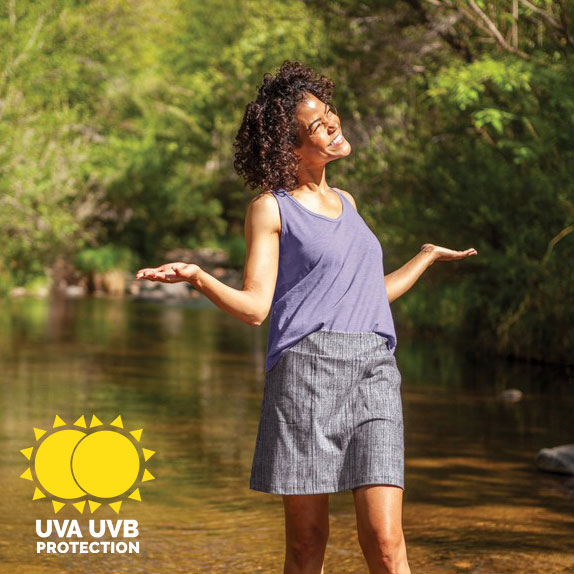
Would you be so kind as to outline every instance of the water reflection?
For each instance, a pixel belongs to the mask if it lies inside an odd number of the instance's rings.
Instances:
[[[54,300],[19,299],[5,305],[0,318],[2,485],[0,521],[0,572],[90,572],[281,572],[284,542],[281,497],[250,491],[248,485],[263,386],[266,329],[248,327],[211,305],[185,305],[100,299]],[[403,400],[406,436],[406,480],[404,526],[412,572],[537,572],[564,571],[574,563],[571,547],[574,503],[570,478],[537,473],[533,461],[538,448],[571,442],[574,435],[572,384],[565,370],[489,359],[474,363],[461,348],[456,350],[434,340],[410,342],[404,336],[397,358],[403,377]],[[141,486],[142,502],[125,501],[120,517],[139,520],[141,556],[102,555],[36,556],[34,520],[55,518],[47,501],[31,502],[32,483],[18,478],[27,462],[19,450],[34,443],[33,427],[49,428],[56,414],[69,422],[94,413],[108,423],[121,413],[126,429],[144,428],[142,445],[158,452],[149,462],[156,479]],[[331,532],[324,574],[367,572],[356,538],[352,493],[331,495]],[[507,388],[519,388],[524,394],[522,401],[511,405],[498,400],[498,393]],[[57,518],[81,518],[75,509],[65,507]],[[109,508],[95,518],[118,518]]]

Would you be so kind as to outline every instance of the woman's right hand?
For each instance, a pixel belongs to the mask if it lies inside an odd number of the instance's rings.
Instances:
[[[165,283],[174,283],[186,281],[191,282],[195,279],[201,270],[199,266],[195,264],[189,264],[181,262],[175,262],[165,264],[155,268],[144,268],[137,271],[136,275],[136,279],[147,279],[153,281],[157,281]]]

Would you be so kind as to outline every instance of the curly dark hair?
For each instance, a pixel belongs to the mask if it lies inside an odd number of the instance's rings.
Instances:
[[[268,73],[264,74],[263,83],[258,89],[258,94],[255,100],[247,104],[243,119],[234,141],[235,155],[234,165],[236,172],[245,179],[245,185],[254,190],[258,189],[265,190],[283,188],[289,191],[297,187],[298,159],[294,152],[294,148],[300,145],[295,114],[297,106],[304,99],[307,92],[311,93],[325,103],[329,103],[334,89],[334,83],[326,76],[318,74],[298,61],[285,60],[275,75]]]

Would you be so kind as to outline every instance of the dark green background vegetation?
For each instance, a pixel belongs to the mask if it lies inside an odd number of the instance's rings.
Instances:
[[[6,296],[12,287],[43,282],[57,257],[64,257],[84,269],[119,266],[128,270],[163,263],[162,254],[175,247],[224,246],[237,255],[249,193],[234,171],[232,143],[247,102],[253,98],[265,72],[273,72],[284,59],[298,59],[330,76],[337,83],[334,98],[353,152],[347,159],[328,165],[328,181],[353,193],[362,214],[384,244],[386,272],[397,269],[427,241],[456,249],[477,248],[479,255],[464,261],[435,264],[415,288],[394,305],[402,326],[463,336],[478,349],[558,362],[573,362],[574,350],[574,3],[546,0],[275,1],[119,0],[82,1],[60,0],[7,0],[0,4],[0,187],[0,288]]]

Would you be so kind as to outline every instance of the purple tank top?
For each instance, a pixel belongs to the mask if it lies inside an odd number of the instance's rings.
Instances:
[[[343,194],[334,189],[341,199],[343,210],[339,218],[331,218],[311,211],[281,188],[272,192],[278,202],[281,219],[280,249],[278,273],[271,310],[265,369],[269,372],[279,360],[284,351],[312,332],[323,329],[350,332],[375,332],[388,337],[388,349],[394,354],[397,341],[394,325],[385,285],[383,265],[383,252],[380,242],[361,216]]]

